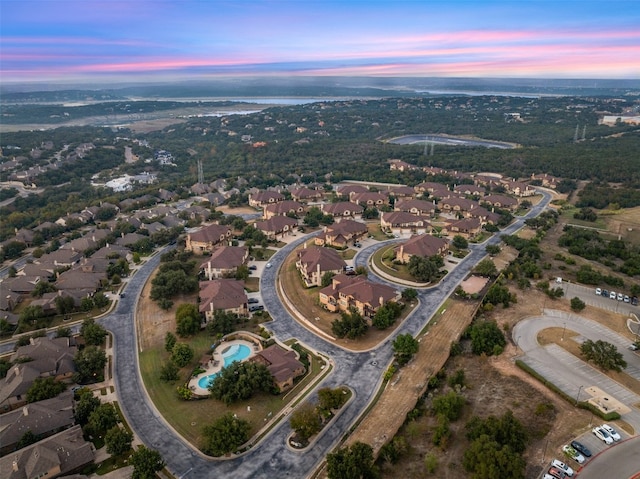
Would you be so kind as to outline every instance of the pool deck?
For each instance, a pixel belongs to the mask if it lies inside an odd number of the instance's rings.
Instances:
[[[202,396],[210,396],[208,389],[200,387],[198,383],[201,378],[214,374],[222,370],[224,364],[224,360],[222,353],[232,346],[237,345],[244,345],[250,348],[251,351],[248,357],[243,360],[249,359],[263,348],[250,340],[240,339],[236,339],[228,341],[223,341],[219,344],[217,346],[213,352],[212,357],[207,364],[200,364],[206,371],[193,377],[189,380],[189,388],[195,395]]]

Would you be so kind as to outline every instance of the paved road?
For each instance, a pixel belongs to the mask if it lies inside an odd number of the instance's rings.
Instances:
[[[148,277],[159,262],[159,254],[152,258],[131,278],[126,288],[126,297],[121,300],[114,311],[101,321],[114,335],[115,359],[114,363],[115,383],[120,403],[129,423],[144,443],[160,452],[167,462],[168,467],[177,477],[204,478],[232,477],[236,479],[284,477],[298,478],[308,476],[338,442],[374,397],[384,370],[392,357],[391,343],[397,334],[416,334],[429,320],[437,309],[469,271],[485,254],[484,245],[499,243],[500,237],[496,235],[483,245],[474,245],[471,252],[454,271],[447,275],[439,287],[419,292],[420,308],[396,330],[395,334],[371,351],[353,353],[336,346],[315,335],[295,321],[282,306],[275,292],[277,271],[288,254],[306,238],[301,238],[281,249],[269,260],[274,267],[264,269],[261,279],[261,290],[265,307],[275,319],[266,326],[282,341],[295,337],[309,347],[330,356],[335,364],[334,371],[319,385],[333,387],[346,384],[354,390],[354,397],[332,426],[324,431],[312,448],[305,452],[294,451],[286,447],[286,439],[291,431],[288,421],[281,421],[261,443],[240,457],[222,461],[206,458],[183,441],[163,420],[150,402],[143,387],[139,374],[135,327],[133,321],[136,302]],[[544,201],[532,208],[527,217],[538,215],[546,206],[551,197],[544,192]],[[501,234],[511,234],[521,227],[524,217],[518,219]],[[358,256],[359,265],[364,263],[376,247],[369,247]]]
[[[589,460],[579,474],[579,479],[600,479],[607,478],[624,479],[631,478],[640,471],[640,435],[613,446],[610,446],[599,454]]]

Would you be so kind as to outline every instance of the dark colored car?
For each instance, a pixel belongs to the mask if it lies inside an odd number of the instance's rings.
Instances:
[[[586,457],[591,457],[592,455],[591,451],[585,446],[581,443],[577,441],[572,441],[571,443],[571,447],[572,447]]]
[[[555,467],[551,467],[548,471],[548,474],[558,479],[564,479],[566,476],[565,472]]]
[[[251,305],[253,306],[249,306],[249,311],[252,312],[264,310],[264,306],[262,305]]]
[[[254,304],[259,303],[259,299],[257,298],[248,298],[248,304]]]
[[[631,304],[635,306],[639,305],[638,304],[638,298],[639,297],[635,296],[631,298]]]
[[[608,299],[609,295],[609,291],[605,289],[602,290],[602,295],[603,297],[607,297]]]
[[[247,268],[252,271],[253,271],[257,270],[257,266],[255,265],[251,265]]]

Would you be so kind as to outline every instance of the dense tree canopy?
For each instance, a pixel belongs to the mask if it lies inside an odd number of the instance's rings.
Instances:
[[[209,387],[209,390],[214,398],[222,401],[228,405],[240,400],[244,400],[249,398],[254,394],[259,391],[271,393],[275,392],[273,378],[271,374],[265,365],[253,362],[241,362],[237,361],[226,367],[214,378]]]
[[[206,426],[203,430],[205,441],[203,448],[204,452],[213,456],[221,456],[227,453],[234,451],[249,439],[249,432],[251,427],[248,421],[236,417],[231,413],[226,413],[215,421],[213,424]]]

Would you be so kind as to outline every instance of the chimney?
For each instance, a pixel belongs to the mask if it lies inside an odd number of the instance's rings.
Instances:
[[[383,306],[384,304],[384,300],[382,296],[379,297],[379,302],[380,306]]]

